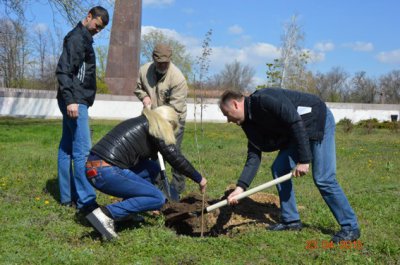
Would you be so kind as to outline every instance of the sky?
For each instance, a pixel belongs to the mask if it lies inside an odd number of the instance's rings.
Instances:
[[[400,1],[395,0],[248,0],[143,0],[142,25],[142,34],[156,28],[183,43],[194,58],[200,54],[202,42],[207,31],[212,28],[211,46],[212,51],[209,74],[217,73],[223,69],[224,65],[235,60],[252,67],[256,70],[255,84],[266,83],[266,64],[279,56],[279,48],[285,24],[295,15],[305,37],[302,47],[310,52],[312,59],[307,66],[310,71],[324,73],[335,67],[340,67],[351,75],[360,71],[366,71],[368,76],[377,77],[392,70],[400,70],[400,36],[399,32],[400,18],[398,13],[400,9]],[[45,1],[39,1],[30,10],[33,24],[52,27],[53,16]],[[97,38],[97,45],[108,44],[109,29]],[[72,28],[64,22],[64,35]]]

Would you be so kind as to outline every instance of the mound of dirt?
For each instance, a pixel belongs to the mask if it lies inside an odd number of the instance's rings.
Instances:
[[[213,236],[224,235],[241,232],[250,228],[249,223],[253,226],[260,226],[265,227],[278,221],[280,212],[279,205],[279,199],[276,195],[259,192],[241,200],[239,204],[234,206],[225,206],[210,213],[204,214],[204,236]],[[175,230],[177,234],[193,236],[200,236],[201,230],[201,215],[199,217],[187,214],[193,212],[198,211],[202,209],[202,196],[198,194],[193,193],[175,203],[167,203],[161,211],[165,215],[166,221],[166,226]],[[226,196],[232,192],[231,188],[225,192],[225,196],[216,200],[206,199],[205,207],[206,207],[226,198]]]

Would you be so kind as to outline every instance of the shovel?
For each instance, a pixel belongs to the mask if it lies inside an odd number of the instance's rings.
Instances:
[[[164,160],[160,152],[158,152],[157,155],[158,155],[158,159],[161,171],[160,172],[163,189],[164,189],[167,199],[171,201],[172,199],[169,183],[165,170],[165,165]]]
[[[202,213],[202,212],[206,213],[210,213],[210,212],[227,205],[228,204],[228,200],[226,199],[214,204],[207,207],[203,210],[201,210],[190,212],[180,213],[176,215],[167,218],[167,221],[170,222],[176,221],[183,220],[194,217],[199,217]],[[239,200],[249,196],[260,191],[268,188],[275,185],[279,184],[288,180],[293,176],[291,172],[287,174],[253,188],[246,191],[234,197],[235,199]]]

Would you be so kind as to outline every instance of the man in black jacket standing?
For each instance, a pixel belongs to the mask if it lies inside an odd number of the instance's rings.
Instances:
[[[93,188],[87,180],[85,174],[85,162],[91,146],[88,112],[88,107],[92,105],[94,101],[96,92],[96,62],[95,53],[93,47],[93,36],[102,30],[109,23],[109,16],[107,10],[100,6],[96,6],[91,9],[85,19],[78,23],[76,27],[65,36],[63,46],[63,50],[57,66],[56,73],[59,85],[57,97],[60,110],[63,115],[63,123],[62,136],[59,147],[58,156],[58,176],[60,192],[60,200],[62,205],[69,205],[76,203],[78,210],[83,212],[88,211],[97,206],[96,201],[96,195]]]
[[[248,139],[248,153],[247,160],[235,190],[229,195],[228,200],[231,205],[239,203],[234,197],[248,188],[256,174],[260,164],[262,152],[270,152],[280,150],[271,168],[274,179],[292,171],[295,177],[303,176],[308,173],[311,163],[314,182],[341,227],[340,231],[332,237],[332,242],[337,243],[343,240],[355,240],[360,237],[360,233],[357,218],[336,178],[335,124],[334,117],[323,101],[313,95],[289,90],[273,88],[267,88],[256,91],[248,97],[233,91],[227,91],[221,96],[220,106],[221,110],[228,120],[242,127]],[[281,208],[281,216],[282,222],[268,228],[273,231],[290,230],[300,230],[302,226],[296,204],[295,194],[290,180],[278,185]]]

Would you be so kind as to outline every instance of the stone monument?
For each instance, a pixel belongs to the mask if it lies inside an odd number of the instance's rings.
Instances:
[[[142,0],[116,0],[115,3],[108,54],[105,80],[112,95],[133,95],[133,92],[136,87],[136,83],[139,67],[140,54],[141,24]]]

